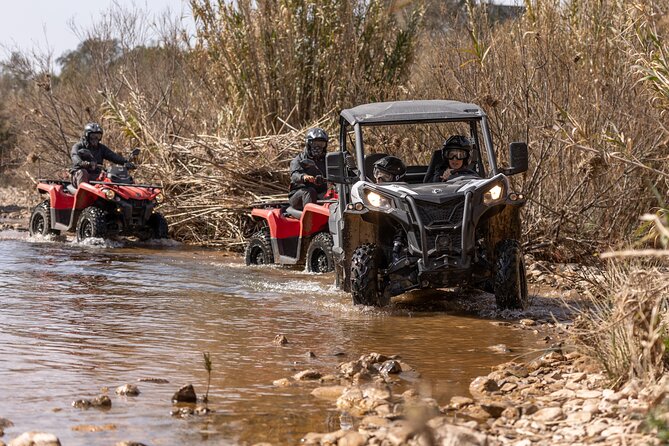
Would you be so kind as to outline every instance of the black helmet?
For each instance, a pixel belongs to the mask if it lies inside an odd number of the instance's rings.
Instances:
[[[385,156],[373,164],[373,177],[377,183],[386,182],[393,182],[400,181],[404,176],[406,172],[406,167],[402,160],[394,156]]]
[[[473,146],[470,139],[462,135],[453,135],[445,141],[442,147],[442,156],[445,162],[449,157],[449,152],[452,152],[451,156],[455,157],[457,159],[463,160],[463,164],[467,164]]]
[[[89,142],[89,137],[91,133],[99,133],[102,138],[103,130],[102,128],[98,123],[92,122],[86,124],[84,128],[83,139],[86,144],[90,143]]]
[[[329,140],[327,133],[322,128],[311,128],[306,135],[306,151],[309,158],[316,159],[324,159],[327,149],[328,140]]]

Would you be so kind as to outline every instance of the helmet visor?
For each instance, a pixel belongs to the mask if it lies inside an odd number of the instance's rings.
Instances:
[[[467,158],[469,154],[466,150],[458,149],[450,149],[447,153],[446,158],[449,160],[463,160]]]
[[[390,173],[386,172],[383,171],[375,167],[373,173],[374,178],[377,183],[386,182],[390,182],[394,181],[394,175]]]
[[[99,142],[102,138],[102,134],[98,132],[93,132],[88,134],[88,141],[91,142]]]

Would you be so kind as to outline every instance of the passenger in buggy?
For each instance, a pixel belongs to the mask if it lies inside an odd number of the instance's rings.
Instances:
[[[476,172],[469,168],[470,158],[473,147],[470,139],[462,135],[453,135],[445,141],[441,149],[443,161],[441,165],[436,168],[431,182],[447,181],[456,177],[466,175],[470,175],[479,176]]]

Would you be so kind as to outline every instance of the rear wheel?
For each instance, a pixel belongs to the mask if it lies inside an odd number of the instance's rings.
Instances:
[[[159,213],[153,213],[150,217],[147,223],[150,229],[151,237],[154,239],[168,239],[168,225],[167,221],[163,215]]]
[[[45,200],[34,208],[29,223],[29,232],[31,236],[38,235],[44,236],[53,235],[59,235],[60,231],[51,229],[50,204],[50,200]]]
[[[375,244],[365,244],[355,249],[351,258],[351,292],[354,304],[358,305],[375,306],[381,307],[388,305],[390,301],[389,297],[384,296],[382,287],[379,282],[379,268],[382,260],[380,251]]]
[[[524,309],[528,307],[530,303],[528,295],[525,268],[522,251],[518,240],[506,239],[498,243],[495,250],[494,285],[494,291],[498,308],[503,309]]]
[[[334,270],[334,260],[332,252],[333,242],[331,235],[329,233],[321,232],[314,236],[307,251],[307,260],[306,258],[307,271],[318,273],[326,273]]]
[[[272,250],[271,241],[269,230],[265,228],[252,236],[249,241],[245,251],[245,259],[246,265],[253,265],[270,264],[274,263],[274,258]]]
[[[85,209],[81,214],[78,220],[76,228],[76,239],[80,242],[88,238],[104,238],[107,233],[107,214],[104,210],[92,206]]]

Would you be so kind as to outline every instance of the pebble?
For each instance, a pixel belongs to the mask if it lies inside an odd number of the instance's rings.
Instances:
[[[198,400],[192,384],[188,384],[183,386],[175,392],[172,398],[172,403],[194,403]]]
[[[288,344],[288,340],[287,337],[281,334],[277,335],[276,335],[273,341],[274,344],[279,345],[284,345]]]
[[[126,384],[116,388],[115,393],[119,395],[126,396],[136,396],[140,394],[138,387],[132,384]]]
[[[9,442],[7,446],[61,446],[59,439],[54,435],[50,433],[34,432],[25,432],[18,437]]]

